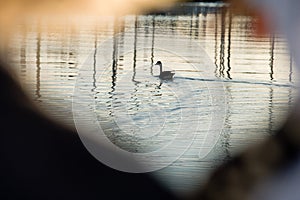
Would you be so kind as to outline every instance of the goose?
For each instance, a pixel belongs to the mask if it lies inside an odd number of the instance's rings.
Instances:
[[[160,68],[160,73],[159,78],[163,80],[166,80],[173,79],[173,76],[176,74],[172,71],[162,71],[162,62],[160,61],[156,61],[158,62],[154,65],[158,65]]]

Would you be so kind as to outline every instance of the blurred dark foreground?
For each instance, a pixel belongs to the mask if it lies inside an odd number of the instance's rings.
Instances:
[[[102,164],[91,155],[84,147],[76,133],[62,126],[55,123],[42,114],[33,104],[24,93],[17,82],[13,78],[5,68],[3,62],[0,65],[0,107],[1,112],[0,117],[1,123],[0,158],[1,162],[0,169],[0,199],[100,199],[176,199],[173,195],[146,174],[130,174],[114,170]]]

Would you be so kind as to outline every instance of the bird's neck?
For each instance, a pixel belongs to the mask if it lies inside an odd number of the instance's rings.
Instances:
[[[159,65],[160,69],[160,73],[162,73],[162,65]]]

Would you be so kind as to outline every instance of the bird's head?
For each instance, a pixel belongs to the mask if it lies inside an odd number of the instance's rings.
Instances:
[[[161,61],[157,61],[155,65],[159,65],[160,67],[162,65]]]

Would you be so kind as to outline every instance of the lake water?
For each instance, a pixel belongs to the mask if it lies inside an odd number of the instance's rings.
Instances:
[[[258,143],[275,130],[287,113],[296,95],[294,84],[297,81],[295,67],[288,53],[285,41],[279,36],[271,35],[256,37],[253,33],[253,24],[250,18],[245,16],[235,16],[226,9],[222,9],[220,4],[201,4],[192,7],[188,5],[177,8],[176,14],[126,16],[115,18],[78,17],[84,24],[79,25],[68,23],[77,19],[64,18],[52,27],[44,20],[30,19],[26,27],[22,22],[8,44],[9,54],[20,77],[31,96],[47,112],[56,119],[74,127],[74,120],[72,112],[72,102],[77,123],[93,121],[100,125],[105,135],[113,144],[126,151],[138,155],[142,154],[159,155],[158,159],[168,161],[165,168],[151,173],[176,193],[183,194],[199,188],[211,170],[223,161],[230,158],[249,145]],[[154,65],[158,60],[162,61],[164,70],[175,70],[174,80],[159,80],[159,67]],[[148,166],[157,166],[155,158]],[[85,93],[87,98],[81,98]]]

